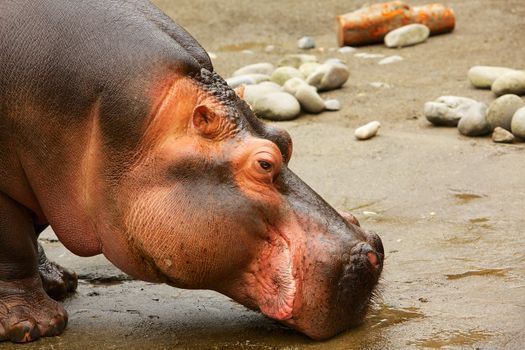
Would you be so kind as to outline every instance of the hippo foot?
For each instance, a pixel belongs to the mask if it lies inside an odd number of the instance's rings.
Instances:
[[[62,300],[66,298],[68,294],[76,291],[78,280],[76,273],[61,266],[47,259],[42,246],[39,244],[38,251],[39,249],[39,261],[38,268],[44,290],[52,298],[56,300]]]
[[[31,277],[23,280],[5,281],[0,281],[0,341],[5,341],[7,340],[18,343],[33,341],[46,336],[55,336],[61,334],[66,327],[68,317],[66,312],[63,307],[49,297],[43,290],[39,279]]]

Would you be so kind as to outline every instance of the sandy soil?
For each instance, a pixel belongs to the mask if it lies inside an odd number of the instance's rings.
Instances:
[[[359,52],[401,55],[405,61],[379,66],[376,59],[362,59],[329,51],[335,47],[334,16],[362,5],[366,1],[226,1],[156,0],[157,4],[193,34],[207,50],[216,54],[215,67],[225,77],[244,64],[266,61],[276,63],[283,54],[297,52],[295,41],[303,35],[313,35],[319,48],[309,51],[321,58],[337,57],[346,60],[353,74],[343,89],[322,95],[339,99],[344,107],[340,112],[305,115],[296,120],[279,124],[293,134],[295,154],[290,167],[338,209],[353,211],[365,228],[377,231],[383,239],[387,254],[380,298],[363,326],[326,342],[316,343],[234,303],[226,297],[207,291],[186,291],[129,280],[101,257],[85,259],[73,256],[46,232],[43,241],[50,257],[80,273],[79,292],[64,302],[70,314],[70,323],[64,335],[30,344],[23,349],[137,348],[152,349],[185,348],[308,349],[381,349],[442,348],[521,349],[525,339],[525,144],[502,145],[492,143],[489,138],[465,138],[453,128],[434,128],[421,117],[423,102],[445,95],[465,96],[488,102],[495,98],[490,91],[474,90],[466,80],[466,72],[473,65],[499,65],[525,69],[525,3],[521,0],[443,1],[457,13],[457,28],[452,34],[433,37],[422,45],[396,50],[388,49],[380,45],[361,47]],[[383,125],[378,137],[361,143],[353,139],[353,128],[370,120],[379,120]],[[390,88],[374,88],[368,84],[377,81],[389,84]],[[277,48],[271,54],[263,51],[269,43]],[[2,343],[0,349],[12,348],[11,344]],[[429,1],[411,1],[415,6]],[[253,55],[242,53],[246,49],[253,50]]]

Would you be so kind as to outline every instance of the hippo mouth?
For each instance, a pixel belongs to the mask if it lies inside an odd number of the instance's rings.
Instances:
[[[267,315],[300,332],[314,339],[320,340],[329,338],[341,332],[345,331],[362,323],[372,301],[383,266],[384,252],[379,236],[374,233],[363,231],[350,222],[354,228],[364,234],[364,241],[351,239],[340,245],[333,245],[324,241],[327,254],[308,254],[316,251],[315,247],[324,240],[313,240],[307,241],[305,235],[300,235],[301,239],[294,235],[294,241],[287,240],[285,235],[281,236],[282,241],[287,244],[288,272],[287,286],[282,285],[282,290],[279,294],[286,302],[281,303],[282,308],[270,313],[261,307],[261,311]]]
[[[251,283],[255,289],[255,299],[258,307],[262,313],[271,318],[280,321],[284,321],[292,319],[297,309],[296,297],[301,281],[302,272],[297,263],[298,258],[303,257],[295,246],[298,242],[291,243],[285,234],[276,234],[269,240],[264,243],[264,247],[261,253],[252,265],[250,276]]]

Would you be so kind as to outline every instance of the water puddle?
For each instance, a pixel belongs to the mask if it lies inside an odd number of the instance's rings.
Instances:
[[[430,338],[424,339],[419,339],[409,342],[410,345],[415,345],[420,347],[438,349],[446,347],[457,347],[461,348],[468,347],[487,339],[494,335],[491,333],[486,331],[474,330],[469,331],[462,331],[442,332],[433,334]]]
[[[400,308],[395,308],[389,305],[381,304],[381,305],[371,310],[365,320],[366,328],[378,328],[388,327],[393,325],[411,320],[416,318],[420,318],[424,317],[424,314],[420,312],[418,308],[414,307]]]
[[[452,195],[456,200],[459,205],[462,205],[467,204],[475,200],[480,199],[486,197],[486,195],[473,193],[463,192],[459,190],[450,190],[453,192]]]
[[[451,244],[455,245],[460,244],[465,244],[472,243],[476,242],[482,238],[478,235],[473,233],[466,234],[460,235],[454,235],[448,236],[444,238],[445,242]]]
[[[508,268],[505,268],[501,269],[484,269],[470,270],[462,273],[456,274],[446,274],[447,279],[451,280],[455,280],[473,276],[496,277],[506,277],[509,270]]]
[[[490,219],[485,217],[480,217],[482,218],[474,218],[469,220],[472,224],[476,224],[485,223],[489,221],[490,221]]]

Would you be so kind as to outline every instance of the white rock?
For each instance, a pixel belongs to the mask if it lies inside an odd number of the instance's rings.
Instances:
[[[325,64],[341,64],[346,65],[346,62],[344,60],[337,58],[329,58],[322,63]]]
[[[255,85],[249,85],[245,86],[244,93],[244,100],[253,106],[258,99],[270,93],[276,92],[280,92],[281,90],[279,85],[272,83],[268,84],[263,83]]]
[[[483,103],[478,102],[470,107],[461,118],[458,124],[458,131],[462,134],[466,136],[479,136],[486,135],[490,133],[492,129],[486,119],[486,115],[487,105]]]
[[[299,68],[299,70],[304,77],[307,77],[316,70],[316,68],[320,66],[321,65],[317,62],[305,62],[307,63],[303,63]]]
[[[389,56],[385,58],[384,58],[377,63],[381,65],[402,61],[403,59],[401,56],[397,55],[392,55],[394,56]]]
[[[241,52],[246,55],[253,55],[256,53],[252,50],[251,50],[245,49],[247,50],[242,50]]]
[[[245,66],[235,71],[232,76],[237,76],[253,74],[258,74],[271,75],[275,69],[274,65],[270,63],[266,62],[260,62],[262,63],[257,63]]]
[[[285,56],[278,62],[278,66],[289,66],[297,68],[301,66],[303,64],[307,62],[316,62],[318,61],[317,57],[313,55],[303,54],[291,54]]]
[[[297,90],[301,85],[305,85],[309,86],[303,79],[296,77],[295,77],[286,81],[282,88],[282,90],[295,96]]]
[[[305,36],[301,38],[300,38],[297,43],[298,48],[303,49],[311,49],[315,47],[315,39],[309,36]]]
[[[341,109],[341,105],[339,101],[335,99],[327,99],[329,100],[325,100],[325,109],[329,111],[337,111]]]
[[[270,76],[269,75],[261,74],[248,74],[244,76],[254,79],[252,80],[254,80],[256,84],[258,84],[262,82],[268,81],[270,80]]]
[[[511,130],[511,123],[514,113],[520,108],[525,105],[525,103],[519,96],[511,94],[507,94],[499,97],[492,102],[487,110],[486,116],[488,122],[492,128],[500,127],[509,131]]]
[[[515,70],[510,68],[494,66],[472,66],[468,72],[468,78],[472,85],[478,88],[491,88],[493,82],[503,75],[510,72],[514,72]]]
[[[437,126],[457,126],[459,121],[473,105],[477,104],[478,102],[472,99],[463,97],[453,96],[442,96],[434,101],[425,103],[424,108],[424,114],[428,121]]]
[[[337,51],[342,54],[347,54],[352,53],[356,51],[356,48],[349,46],[346,46],[339,48]]]
[[[216,54],[212,52],[208,52],[208,55],[212,60],[217,58],[218,57],[217,54]]]
[[[271,77],[271,81],[272,81],[280,85],[282,85],[288,80],[295,77],[302,78],[303,78],[303,76],[298,69],[288,66],[278,67],[272,74]]]
[[[264,50],[265,52],[269,53],[273,51],[274,51],[275,47],[274,45],[267,45]]]
[[[354,53],[354,57],[367,59],[380,58],[382,58],[386,56],[382,54],[378,54],[360,53],[356,53],[355,55]]]
[[[514,141],[514,137],[512,133],[500,127],[496,127],[493,132],[492,136],[492,140],[495,142],[500,143],[511,143]]]
[[[316,87],[320,91],[324,91],[331,90],[339,88],[349,79],[350,73],[348,67],[343,64],[338,63],[334,64],[323,64],[307,77],[306,82],[311,85]]]
[[[252,107],[256,115],[266,119],[279,121],[280,120],[289,120],[298,116],[301,110],[299,103],[295,97],[285,92],[272,92],[256,100]]]
[[[240,76],[232,77],[226,79],[226,83],[232,88],[235,88],[242,85],[251,85],[256,84],[256,80],[253,77],[245,75]]]
[[[281,86],[278,84],[274,82],[270,81],[265,81],[258,84],[258,85],[262,86],[266,86],[274,88],[277,91],[281,91]]]
[[[525,95],[525,71],[514,71],[506,73],[495,80],[491,88],[492,92],[499,96],[504,94],[508,94]]]
[[[322,112],[325,108],[325,104],[323,100],[319,95],[315,87],[306,84],[302,84],[298,86],[295,96],[299,102],[302,108],[305,112],[312,113],[318,113]]]
[[[393,30],[388,33],[387,34],[384,39],[385,45],[388,47],[401,47],[413,45],[423,42],[429,37],[430,32],[429,28],[424,25],[415,23],[417,24],[409,24]]]
[[[381,124],[377,121],[372,121],[356,129],[354,133],[356,139],[361,140],[365,140],[371,138],[376,135],[379,129]]]
[[[520,107],[514,114],[511,123],[511,130],[514,135],[523,139],[525,139],[525,107]]]
[[[379,88],[391,88],[392,86],[390,84],[382,82],[372,82],[368,84],[372,86],[372,87]]]

